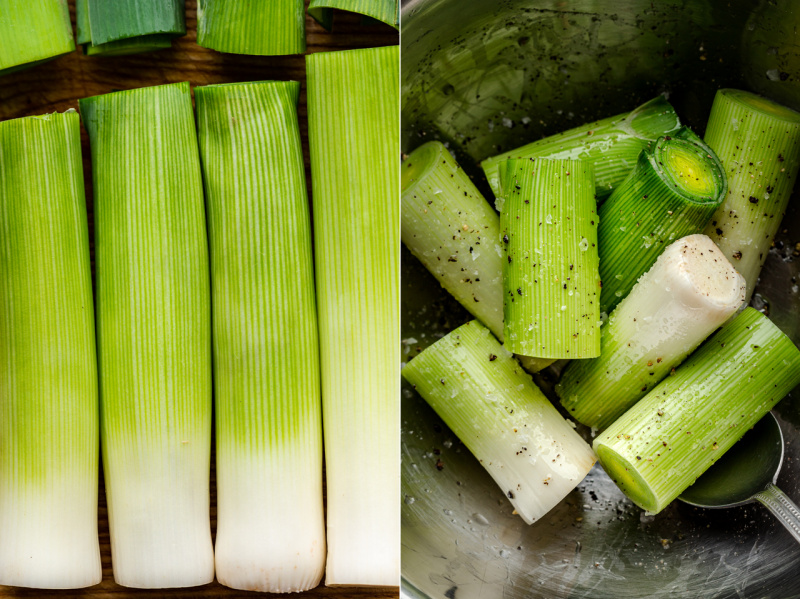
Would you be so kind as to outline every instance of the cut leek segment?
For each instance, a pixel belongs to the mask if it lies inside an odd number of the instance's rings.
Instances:
[[[529,524],[541,518],[579,484],[596,462],[593,451],[551,404],[509,352],[504,349],[487,328],[475,320],[453,331],[411,360],[402,370],[403,377],[408,380],[487,470],[524,521]]]
[[[400,226],[398,194],[400,182],[397,154],[399,146],[399,47],[386,47],[307,55],[309,139],[313,190],[313,208],[327,489],[327,585],[399,585],[399,516],[400,470],[399,369],[400,361],[399,308]]]
[[[97,374],[92,289],[78,113],[72,111],[0,122],[0,334],[0,577],[1,585],[56,589],[87,587],[99,583],[102,577],[97,521],[99,439]]]
[[[658,140],[652,150],[642,151],[634,169],[625,180],[599,209],[600,223],[598,234],[600,257],[600,273],[602,281],[601,310],[608,313],[629,293],[640,276],[650,268],[667,245],[687,235],[702,232],[714,212],[723,200],[727,188],[725,176],[720,162],[708,148],[692,139],[693,134],[684,130],[681,137],[665,137]]]
[[[719,246],[747,281],[747,301],[751,297],[761,269],[787,206],[800,166],[800,114],[765,98],[741,90],[721,89],[715,96],[704,139],[720,158],[728,178],[728,193],[708,224],[705,231]]]
[[[337,9],[361,14],[399,29],[399,8],[397,0],[311,0],[308,10],[309,15],[327,30],[331,30],[333,9]]]
[[[504,344],[508,350],[521,355],[552,359],[597,357],[600,353],[600,280],[598,271],[597,224],[594,177],[591,162],[584,161],[537,159],[508,160],[503,191],[505,201],[500,219],[503,251]]]
[[[241,0],[198,0],[197,42],[200,46],[227,53],[255,55],[278,55],[301,54],[306,50],[304,0],[274,0],[255,2],[245,2]]]
[[[662,510],[716,461],[781,399],[800,382],[800,351],[768,318],[752,308],[747,308],[708,340],[682,365],[599,436],[593,445],[606,472],[635,504],[654,514]]]
[[[594,166],[597,198],[601,202],[621,183],[633,168],[641,150],[649,147],[660,137],[677,130],[680,126],[680,122],[673,108],[663,96],[658,96],[630,112],[593,122],[534,142],[484,160],[481,164],[493,193],[499,198],[505,174],[506,161],[511,158],[525,158],[578,159],[590,162]]]
[[[73,51],[75,47],[68,5],[64,0],[4,0],[0,9],[0,76],[37,65]]]
[[[199,155],[189,84],[184,83],[112,93],[79,101],[91,148],[94,186],[97,330],[101,397],[101,435],[115,581],[125,587],[152,588],[195,586],[212,581],[214,568],[209,516],[209,493],[212,393],[211,382],[211,328],[209,268]]]
[[[319,358],[310,221],[297,110],[300,87],[298,82],[263,82],[195,87],[200,145],[208,210],[213,316],[217,498],[216,573],[219,582],[232,588],[272,592],[300,592],[319,585],[326,562],[322,491],[322,419],[319,383]]]
[[[565,409],[579,422],[601,430],[607,427],[656,385],[706,338],[734,314],[744,302],[746,283],[707,235],[695,234],[677,241],[668,246],[655,263],[639,280],[630,293],[617,307],[601,330],[602,353],[597,359],[573,361],[568,365],[556,390]]]

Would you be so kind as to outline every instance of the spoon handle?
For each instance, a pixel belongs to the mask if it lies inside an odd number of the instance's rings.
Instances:
[[[756,494],[753,498],[765,506],[771,511],[799,543],[800,541],[800,510],[787,495],[776,486],[770,482],[764,490]]]

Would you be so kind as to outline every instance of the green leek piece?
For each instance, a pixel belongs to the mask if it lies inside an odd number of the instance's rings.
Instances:
[[[75,47],[67,0],[3,0],[0,10],[0,76],[39,64],[74,51]]]
[[[800,114],[765,98],[743,91],[723,88],[716,93],[704,139],[718,153],[728,178],[728,194],[713,216],[705,231],[719,246],[747,281],[747,300],[749,301],[772,242],[786,209],[800,166]]]
[[[475,320],[453,331],[411,360],[402,370],[403,377],[408,380],[487,470],[527,524],[538,520],[575,488],[591,469],[596,459],[592,450],[548,400],[509,352],[504,349],[487,328]]]
[[[504,342],[507,349],[521,355],[552,359],[597,357],[600,353],[600,280],[598,272],[597,223],[593,167],[589,161],[535,159],[508,160],[503,191],[505,202],[500,221],[503,248]]]
[[[389,25],[395,28],[399,28],[399,5],[398,0],[310,0],[308,14],[327,30],[331,30],[333,9],[337,9],[361,14]]]
[[[299,592],[318,586],[326,563],[322,489],[322,417],[319,384],[319,357],[310,220],[297,110],[300,87],[298,82],[264,82],[195,87],[200,145],[208,210],[213,316],[217,498],[216,575],[221,583],[232,588],[272,592]],[[281,487],[291,492],[277,493]]]
[[[94,186],[97,330],[101,399],[101,435],[115,581],[125,587],[162,588],[201,585],[212,581],[214,568],[209,516],[209,490],[212,400],[210,282],[201,172],[189,84],[182,83],[113,93],[80,100],[80,106],[91,147]]]
[[[722,165],[708,147],[692,140],[697,138],[690,131],[684,130],[674,137],[659,138],[653,149],[642,151],[634,169],[625,180],[599,209],[600,223],[598,234],[600,257],[600,273],[602,282],[601,311],[608,313],[630,292],[639,277],[649,269],[667,245],[687,235],[702,232],[714,212],[723,200],[727,187]]]
[[[186,31],[184,8],[184,0],[76,0],[76,14],[78,34],[78,43],[83,46],[86,55],[119,56],[170,48],[174,38],[185,35]]]
[[[743,303],[746,285],[744,280],[707,236],[696,233],[669,245],[655,263],[640,279],[628,296],[619,304],[601,330],[602,354],[597,359],[572,361],[567,367],[556,390],[570,416],[582,423],[601,430],[607,427],[656,385],[709,335],[730,318]]]
[[[97,523],[99,448],[97,372],[90,260],[81,153],[79,115],[74,111],[0,122],[0,374],[0,584],[51,589],[81,588],[97,584],[102,579]]]
[[[399,578],[400,413],[398,388],[400,357],[399,313],[400,227],[398,192],[400,185],[397,153],[399,146],[399,46],[373,48],[307,55],[309,139],[313,190],[313,208],[327,489],[327,550],[326,585],[397,585]]]
[[[255,55],[278,55],[301,54],[306,51],[304,0],[274,0],[253,2],[238,0],[198,0],[198,17],[197,42],[200,46],[227,53]]]
[[[800,381],[800,351],[768,318],[752,308],[747,308],[708,340],[683,364],[595,440],[594,447],[606,472],[635,504],[653,514],[660,512],[718,459]]]
[[[673,108],[663,96],[658,96],[630,112],[593,122],[546,138],[484,160],[481,164],[490,186],[497,197],[501,197],[501,188],[505,174],[506,160],[513,158],[581,159],[594,164],[597,198],[601,202],[622,182],[633,168],[641,150],[651,147],[655,140],[680,128],[680,122]]]

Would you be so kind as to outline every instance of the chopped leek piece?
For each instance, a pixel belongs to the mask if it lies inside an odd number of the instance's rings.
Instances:
[[[73,51],[75,47],[67,2],[60,0],[3,0],[0,10],[0,76],[42,63]]]
[[[327,489],[327,552],[326,585],[399,585],[399,556],[400,430],[398,381],[400,373],[399,296],[400,221],[397,195],[400,185],[397,153],[399,146],[399,47],[386,47],[307,55],[309,140],[313,190],[313,207]]]
[[[101,435],[115,581],[125,587],[152,588],[196,586],[213,580],[213,551],[210,531],[209,492],[212,400],[210,282],[202,183],[195,125],[188,82],[113,93],[80,100],[81,113],[90,139],[94,182],[97,330],[101,399]]]
[[[333,8],[361,14],[399,29],[399,7],[398,0],[311,0],[309,4],[308,13],[312,17],[326,29],[330,31],[332,24],[332,18]]]
[[[319,381],[319,358],[310,221],[297,111],[300,84],[296,82],[264,82],[195,87],[201,153],[208,210],[213,316],[217,499],[216,573],[220,583],[233,588],[269,592],[300,592],[319,585],[326,561],[322,490],[322,420]]]
[[[594,447],[606,472],[634,503],[653,514],[660,512],[718,459],[800,381],[800,351],[768,318],[752,308],[747,308],[708,340],[683,364],[613,424],[595,440]]]
[[[800,114],[765,98],[743,91],[723,88],[716,93],[704,139],[719,156],[728,178],[728,193],[708,224],[705,233],[715,241],[747,281],[747,301],[749,301],[772,242],[787,206],[800,166]]]
[[[75,111],[25,118],[0,122],[0,374],[0,584],[51,589],[81,588],[97,584],[102,579],[97,523],[99,448],[97,371],[89,248],[80,141],[80,119]]]
[[[568,365],[556,390],[565,409],[579,422],[601,430],[607,427],[657,384],[707,337],[726,321],[743,304],[746,284],[744,280],[706,235],[696,234],[684,238],[669,245],[648,272],[643,275],[630,293],[617,307],[601,330],[602,354],[597,359],[573,361]]]
[[[486,327],[475,320],[453,331],[411,360],[402,370],[403,377],[408,380],[487,470],[527,525],[541,518],[579,484],[595,463],[594,452],[547,399],[508,351],[503,348]]]

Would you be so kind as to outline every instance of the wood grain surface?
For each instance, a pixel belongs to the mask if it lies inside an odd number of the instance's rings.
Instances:
[[[187,0],[187,35],[175,41],[172,49],[126,57],[103,58],[85,56],[79,51],[37,67],[0,78],[0,120],[78,108],[78,99],[119,90],[184,81],[189,81],[194,86],[216,83],[267,80],[296,80],[301,82],[299,114],[309,192],[311,196],[305,92],[305,60],[303,56],[256,57],[223,54],[196,46],[196,1]],[[282,596],[231,590],[216,583],[188,589],[144,590],[127,589],[113,583],[107,513],[103,481],[100,475],[99,529],[103,568],[103,580],[99,585],[79,591],[47,591],[0,586],[0,597],[73,598],[83,597],[117,599],[140,597],[197,598],[201,599],[258,596]],[[347,13],[335,13],[333,31],[327,32],[307,16],[307,53],[398,44],[398,31],[377,21],[365,24],[360,16]],[[387,599],[400,596],[396,588],[327,587],[323,585],[309,592],[290,596],[301,598],[354,598]],[[86,132],[82,130],[83,155],[90,237],[93,240],[93,218],[90,152]],[[215,480],[212,460],[211,495],[211,515],[212,535],[216,528]],[[75,27],[74,0],[69,0],[73,21]],[[91,252],[94,265],[93,243]]]

